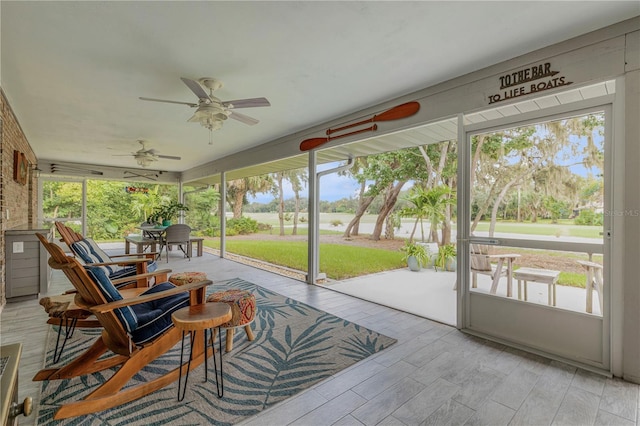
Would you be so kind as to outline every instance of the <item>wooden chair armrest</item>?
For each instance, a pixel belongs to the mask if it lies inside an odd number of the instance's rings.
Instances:
[[[140,296],[140,294],[148,290],[150,288],[146,287],[148,288],[132,288],[119,290],[119,292],[122,296],[125,299],[129,299]]]
[[[153,272],[149,272],[147,273],[129,276],[111,280],[112,284],[116,285],[119,284],[138,280],[144,278],[149,278],[161,275],[168,275],[173,270],[169,269],[164,269],[162,270],[157,270]]]
[[[99,266],[120,265],[118,266],[127,265],[135,265],[143,263],[147,263],[148,259],[132,259],[128,260],[124,260],[111,262],[91,263],[86,263],[86,266]]]
[[[165,297],[190,291],[194,291],[212,284],[212,280],[205,280],[203,281],[190,283],[167,290],[156,293],[139,296],[129,299],[125,299],[100,305],[93,306],[89,308],[93,313],[103,313],[111,311],[115,309],[147,302],[164,298]]]
[[[113,255],[108,256],[113,259],[122,258],[141,257],[149,257],[149,255],[153,255],[153,254],[157,255],[157,251],[152,253],[133,253],[129,254]]]
[[[590,267],[598,269],[602,269],[603,267],[603,265],[590,261],[578,260],[576,261],[585,268]]]

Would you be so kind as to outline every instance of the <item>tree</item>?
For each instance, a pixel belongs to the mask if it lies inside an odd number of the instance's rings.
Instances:
[[[354,217],[346,227],[343,237],[346,238],[359,235],[359,226],[360,220],[376,197],[377,194],[368,193],[368,188],[365,174],[361,172],[367,165],[367,159],[364,157],[359,157],[354,160],[354,165],[344,173],[350,175],[359,182],[360,186],[357,206]]]
[[[297,227],[301,201],[300,193],[305,187],[308,181],[308,177],[305,167],[300,169],[290,170],[285,172],[285,176],[290,183],[294,192],[294,197],[295,203],[294,207],[293,224],[292,235],[297,235]]]
[[[603,118],[602,114],[590,114],[590,115],[548,122],[535,126],[526,126],[474,137],[472,141],[474,148],[472,171],[473,198],[483,193],[482,200],[474,200],[476,215],[471,227],[472,233],[480,219],[487,211],[491,210],[490,237],[495,232],[496,220],[503,200],[508,199],[510,191],[517,187],[522,193],[532,221],[535,222],[543,208],[550,217],[556,217],[567,206],[578,204],[582,179],[573,172],[570,167],[580,164],[587,168],[595,168],[602,170],[602,148],[596,145],[595,134],[602,131]],[[549,197],[553,197],[554,203],[545,202]],[[575,137],[579,137],[582,142],[575,142]]]
[[[375,199],[378,195],[383,195],[382,203],[371,238],[375,240],[379,240],[386,219],[392,213],[401,190],[405,183],[412,179],[421,179],[426,178],[427,168],[418,166],[421,162],[415,161],[422,156],[417,148],[412,148],[403,150],[373,155],[360,163],[360,167],[357,173],[359,182],[370,182],[364,195]]]
[[[203,191],[186,193],[185,204],[189,206],[189,211],[186,212],[186,222],[194,229],[208,230],[218,225],[215,217],[218,212],[218,207],[220,199],[220,194],[215,188],[211,187]]]
[[[80,218],[82,215],[82,195],[81,184],[77,182],[44,181],[43,186],[43,201],[42,201],[44,217],[53,219],[58,218]]]
[[[275,184],[272,189],[274,193],[278,200],[278,209],[279,229],[280,227],[279,236],[285,236],[284,227],[284,187],[283,189],[284,172],[277,172],[273,174]]]
[[[134,192],[130,194],[131,198],[131,209],[138,219],[140,217],[142,222],[147,222],[149,215],[151,215],[155,207],[160,204],[159,185],[154,185],[153,188],[147,188],[148,192]]]
[[[270,190],[272,185],[272,178],[268,175],[260,175],[233,180],[227,182],[227,200],[226,200],[231,207],[234,219],[238,219],[242,217],[242,209],[244,204],[247,204],[247,194],[253,195]]]
[[[377,218],[371,237],[372,240],[378,241],[381,235],[383,226],[385,222],[391,214],[396,203],[400,192],[407,180],[403,180],[401,181],[395,181],[389,182],[384,192],[384,202],[381,210]],[[386,237],[392,239],[394,235],[388,235],[387,233]],[[391,231],[394,227],[390,227]]]

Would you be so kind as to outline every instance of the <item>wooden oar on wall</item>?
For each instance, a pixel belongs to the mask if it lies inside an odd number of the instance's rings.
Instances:
[[[300,147],[300,151],[305,151],[313,149],[319,146],[332,140],[354,135],[357,134],[377,130],[377,124],[373,124],[375,125],[362,129],[361,129],[344,134],[332,137],[320,138],[315,138],[307,139],[301,142]]]
[[[332,140],[357,134],[369,131],[374,131],[378,129],[376,125],[359,130],[336,136],[330,136],[334,133],[354,127],[369,123],[373,123],[383,121],[390,121],[409,117],[417,113],[420,108],[420,103],[414,101],[399,105],[384,112],[376,115],[368,119],[333,129],[328,129],[325,133],[329,136],[325,138],[313,138],[302,141],[300,145],[300,150],[303,151],[313,149]]]

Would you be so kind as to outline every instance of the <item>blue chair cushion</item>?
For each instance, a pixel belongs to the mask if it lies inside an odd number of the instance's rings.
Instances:
[[[189,292],[168,296],[164,298],[148,302],[116,309],[114,312],[135,344],[142,344],[152,340],[173,326],[171,314],[181,308],[189,306]],[[104,267],[87,267],[89,275],[96,283],[107,301],[110,302],[124,299],[110,281]],[[155,285],[141,295],[151,294],[168,290],[176,287],[171,282],[166,282]]]
[[[83,239],[83,240],[77,242],[71,243],[71,248],[75,255],[80,258],[86,264],[107,262],[111,260],[104,260],[94,254],[92,250],[89,242]],[[108,268],[110,274],[111,272],[111,268]]]
[[[109,277],[107,268],[103,266],[97,266],[95,267],[87,267],[88,274],[97,285],[107,302],[111,302],[118,301],[123,299],[121,295],[111,281]],[[115,309],[114,312],[128,333],[132,333],[138,326],[138,319],[132,307],[126,305],[126,307]]]
[[[102,259],[100,262],[113,262],[114,260],[95,243],[95,241],[90,238],[83,239],[89,247],[93,258]],[[131,270],[136,271],[136,265],[123,267],[118,265],[110,265],[106,267],[111,270],[112,274],[121,270]],[[153,272],[157,269],[157,265],[155,261],[149,259],[147,263],[147,272]],[[131,257],[129,258],[117,258],[116,261],[125,260],[136,260],[140,257]],[[112,280],[116,277],[111,276]]]
[[[172,313],[179,309],[189,306],[189,293],[185,292],[152,301],[132,306],[138,320],[138,327],[130,333],[131,337],[134,343],[141,344],[152,340],[173,326],[171,318]],[[142,294],[150,294],[165,291],[176,286],[169,282],[157,284]]]
[[[97,244],[92,238],[86,238],[80,241],[72,243],[71,247],[74,252],[85,264],[98,263],[108,263],[113,261]],[[110,279],[117,279],[137,274],[137,268],[135,265],[131,266],[122,267],[118,265],[103,265],[107,270]],[[158,267],[155,261],[150,259],[147,263],[147,272],[154,272]],[[138,259],[133,257],[130,259]],[[125,260],[121,258],[120,260]]]

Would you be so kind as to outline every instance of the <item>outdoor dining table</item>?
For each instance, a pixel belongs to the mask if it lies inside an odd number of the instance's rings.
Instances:
[[[167,226],[155,225],[157,226],[140,226],[136,228],[139,229],[143,231],[143,236],[157,240],[160,240],[167,228]]]

